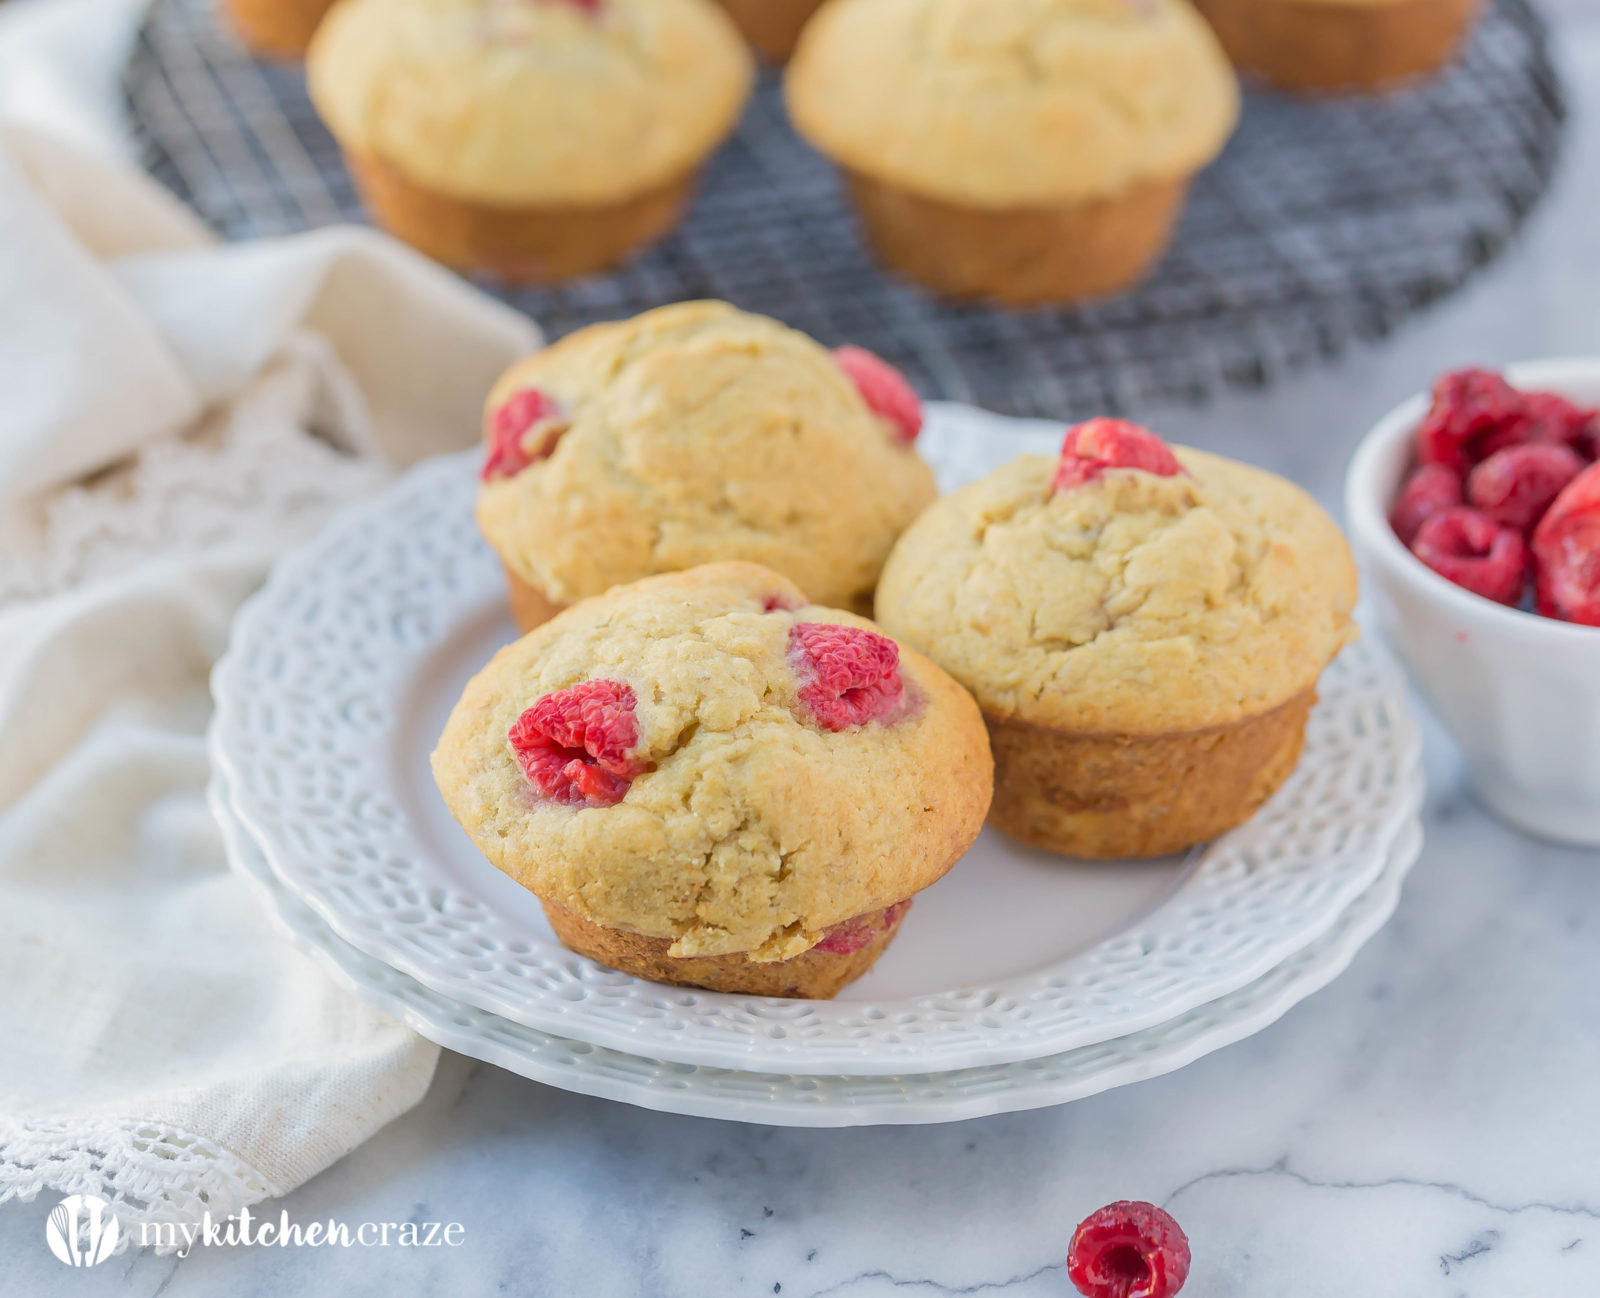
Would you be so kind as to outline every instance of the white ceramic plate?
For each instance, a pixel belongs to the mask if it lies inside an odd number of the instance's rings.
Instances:
[[[1245,986],[1320,938],[1378,875],[1422,794],[1417,740],[1394,668],[1373,646],[1356,645],[1326,672],[1300,769],[1256,819],[1187,859],[1147,864],[1079,865],[1021,848],[988,831],[951,875],[919,898],[913,917],[874,972],[829,1003],[718,995],[634,980],[568,952],[555,941],[534,898],[488,864],[450,818],[430,778],[426,756],[465,680],[514,633],[504,611],[500,570],[472,522],[476,456],[431,460],[282,560],[236,621],[230,650],[214,675],[213,758],[228,779],[239,815],[278,877],[345,941],[451,999],[566,1038],[677,1063],[800,1074],[894,1074],[976,1067],[1053,1054],[1142,1031]],[[927,444],[946,484],[1039,443],[1037,429],[963,408],[935,407]]]
[[[345,988],[441,1045],[563,1089],[667,1112],[780,1126],[823,1127],[947,1122],[1064,1103],[1169,1072],[1263,1029],[1336,977],[1395,910],[1403,878],[1418,856],[1423,836],[1417,818],[1408,818],[1379,877],[1319,939],[1257,981],[1154,1028],[1103,1043],[1033,1060],[938,1073],[892,1077],[789,1076],[672,1064],[589,1045],[521,1026],[480,1009],[454,1002],[346,943],[308,906],[282,886],[234,812],[221,775],[214,777],[210,796],[236,872],[249,881],[282,931]]]

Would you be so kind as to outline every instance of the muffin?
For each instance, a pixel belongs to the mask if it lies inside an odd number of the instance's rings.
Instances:
[[[1215,37],[1186,0],[961,0],[832,0],[807,27],[785,78],[789,112],[799,132],[842,168],[871,244],[884,264],[940,294],[958,298],[984,297],[1016,305],[1069,302],[1108,294],[1135,284],[1162,255],[1182,206],[1190,176],[1214,159],[1231,133],[1240,110],[1237,83]]]
[[[781,64],[789,58],[805,25],[824,0],[720,0],[748,41],[769,61]]]
[[[298,58],[303,56],[320,22],[334,0],[223,0],[223,7],[239,39],[255,54],[271,57]]]
[[[1436,72],[1456,55],[1481,10],[1483,0],[1196,0],[1237,69],[1279,89],[1303,93],[1377,90]]]
[[[600,271],[668,232],[679,222],[701,165],[733,128],[751,89],[754,64],[731,22],[713,0],[544,0],[532,4],[499,0],[344,0],[319,28],[308,58],[308,87],[319,113],[341,145],[355,182],[378,222],[431,257],[460,270],[487,270],[518,282],[548,281]]]
[[[867,971],[894,938],[913,895],[936,881],[964,854],[981,828],[992,790],[992,765],[981,717],[971,697],[926,658],[901,648],[853,614],[809,605],[796,585],[758,564],[724,563],[647,579],[579,604],[500,652],[466,687],[432,756],[436,782],[451,811],[490,862],[538,896],[559,939],[571,949],[626,973],[681,985],[773,996],[827,998]]]
[[[1275,475],[1213,455],[1167,444],[1123,421],[1096,420],[1068,431],[1061,458],[1026,456],[937,503],[906,532],[883,571],[877,612],[888,633],[925,653],[971,690],[985,713],[997,766],[993,824],[1024,843],[1080,858],[1164,856],[1212,838],[1250,817],[1296,767],[1320,672],[1354,635],[1355,568],[1341,532],[1308,495]]]
[[[486,418],[487,453],[477,514],[481,530],[506,567],[514,616],[525,632],[571,603],[637,578],[729,558],[760,562],[797,582],[814,602],[869,612],[879,571],[899,533],[937,494],[932,473],[914,450],[922,415],[915,395],[893,369],[857,347],[831,354],[803,334],[718,302],[663,307],[630,320],[582,329],[511,368],[490,394]]]

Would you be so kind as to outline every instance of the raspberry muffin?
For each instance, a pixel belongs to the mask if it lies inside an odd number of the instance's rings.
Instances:
[[[1340,530],[1306,493],[1269,473],[1202,452],[1174,447],[1124,421],[1096,420],[1069,430],[1060,460],[1026,456],[937,503],[905,533],[885,569],[878,593],[878,616],[889,634],[927,654],[975,694],[988,722],[996,763],[995,826],[1024,842],[1072,856],[1110,858],[1164,855],[1210,839],[1251,816],[1296,766],[1319,674],[1354,634],[1355,568]]]
[[[769,61],[781,64],[789,58],[805,25],[820,6],[823,0],[720,0],[748,40]]]
[[[982,720],[972,699],[940,669],[848,613],[810,605],[795,584],[756,564],[726,563],[642,580],[576,606],[504,650],[467,686],[432,756],[435,778],[449,808],[491,862],[538,895],[561,942],[580,954],[639,977],[713,990],[824,999],[867,971],[891,942],[915,893],[935,882],[964,854],[981,828],[992,790],[992,765]]]
[[[513,281],[548,281],[602,270],[670,231],[679,221],[702,163],[732,130],[751,89],[753,62],[725,12],[707,0],[344,0],[319,29],[308,58],[308,86],[319,113],[341,145],[358,188],[380,224],[430,256],[460,270],[489,270]]]
[[[223,0],[223,7],[241,41],[255,54],[271,57],[298,58],[303,56],[320,22],[334,0]]]
[[[1233,130],[1240,109],[1236,80],[1211,31],[1186,0],[891,0],[834,0],[807,26],[785,79],[789,112],[799,132],[843,169],[872,246],[886,265],[944,296],[993,298],[1011,304],[1062,303],[1111,293],[1136,283],[1160,257],[1181,210],[1190,176],[1213,160]]]
[[[1289,92],[1355,92],[1379,90],[1438,71],[1455,56],[1482,9],[1482,0],[1196,0],[1238,69],[1275,87]]]
[[[937,494],[931,471],[914,451],[922,413],[915,394],[892,368],[857,347],[830,353],[800,332],[720,303],[701,302],[664,307],[630,320],[583,329],[513,367],[490,393],[486,418],[487,451],[477,515],[482,531],[506,566],[514,615],[525,632],[572,602],[648,575],[730,558],[764,563],[798,583],[815,602],[868,612],[879,571],[899,533]]]

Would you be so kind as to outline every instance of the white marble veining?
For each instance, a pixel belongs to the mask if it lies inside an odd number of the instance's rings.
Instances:
[[[1265,1033],[1170,1076],[1057,1109],[932,1128],[794,1132],[664,1116],[567,1094],[449,1056],[425,1104],[281,1204],[298,1220],[458,1220],[467,1234],[458,1249],[216,1249],[177,1259],[127,1255],[89,1273],[68,1273],[42,1245],[49,1202],[0,1209],[0,1294],[124,1294],[183,1298],[504,1292],[554,1298],[707,1298],[996,1294],[1048,1298],[1072,1293],[1061,1262],[1074,1222],[1107,1200],[1136,1196],[1167,1204],[1193,1239],[1192,1298],[1527,1298],[1600,1293],[1600,855],[1543,845],[1498,825],[1468,798],[1450,742],[1430,724],[1428,841],[1396,918],[1342,978]],[[1263,394],[1231,394],[1203,411],[1141,411],[1167,435],[1264,463],[1309,485],[1332,506],[1352,445],[1375,417],[1445,366],[1600,350],[1600,4],[1564,0],[1558,46],[1575,106],[1560,180],[1513,249],[1469,287],[1386,342]]]

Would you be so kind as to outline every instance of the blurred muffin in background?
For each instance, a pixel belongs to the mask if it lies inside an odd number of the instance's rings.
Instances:
[[[806,23],[824,0],[721,0],[751,45],[769,61],[780,64],[788,60]]]
[[[1482,0],[1196,0],[1239,71],[1289,92],[1358,92],[1382,89],[1436,72],[1456,55],[1482,8]]]
[[[753,61],[725,12],[707,0],[344,0],[319,30],[308,57],[308,82],[314,104],[341,146],[358,187],[380,225],[425,253],[459,270],[489,270],[515,282],[549,281],[603,270],[670,231],[681,218],[700,168],[737,122],[753,81]]]
[[[315,32],[334,0],[223,0],[222,6],[237,36],[253,54],[271,57],[298,58],[304,55]]]
[[[1218,154],[1236,124],[1239,106],[1237,82],[1212,32],[1186,0],[984,0],[833,0],[807,25],[785,79],[789,111],[799,132],[843,169],[872,246],[886,265],[944,296],[993,298],[1010,304],[1065,303],[1131,287],[1161,257],[1182,207],[1189,179]]]

